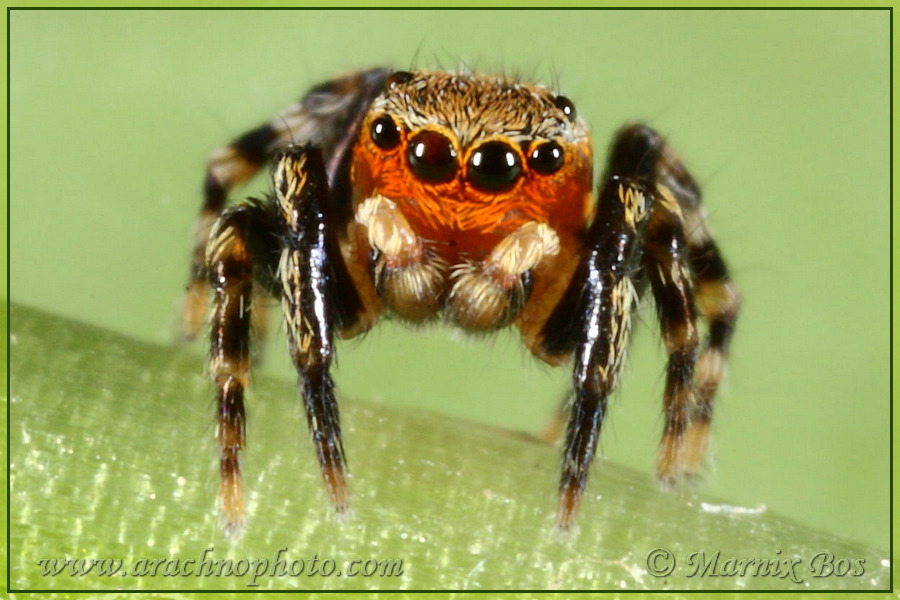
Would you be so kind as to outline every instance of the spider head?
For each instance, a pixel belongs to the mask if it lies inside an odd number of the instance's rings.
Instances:
[[[575,230],[584,226],[591,206],[592,162],[590,136],[570,100],[545,88],[505,78],[466,73],[421,71],[393,73],[366,115],[355,150],[353,176],[358,200],[380,194],[398,203],[409,220],[422,235],[440,239],[463,232],[470,236],[485,235],[487,245],[529,220],[549,223],[552,227]]]

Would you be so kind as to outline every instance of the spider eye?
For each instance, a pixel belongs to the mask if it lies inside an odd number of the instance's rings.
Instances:
[[[389,76],[386,82],[385,89],[392,89],[399,84],[407,83],[413,79],[413,74],[406,71],[396,71]]]
[[[472,154],[468,164],[468,179],[476,187],[486,191],[499,191],[512,187],[522,171],[521,162],[517,153],[506,143],[499,141],[489,141],[478,147]]]
[[[408,148],[407,155],[409,164],[415,174],[423,180],[434,182],[445,182],[453,179],[457,170],[457,153],[451,141],[445,136],[440,133],[424,129],[411,138]]]
[[[554,97],[553,104],[565,114],[569,121],[574,121],[576,117],[576,112],[574,104],[566,97],[561,95]]]
[[[401,140],[400,131],[398,126],[391,117],[387,115],[379,116],[372,124],[371,129],[371,137],[374,143],[380,148],[384,150],[389,150],[398,146]]]
[[[561,168],[564,163],[565,157],[563,149],[558,143],[552,141],[541,144],[532,149],[527,161],[530,168],[539,173],[546,175],[552,174]]]

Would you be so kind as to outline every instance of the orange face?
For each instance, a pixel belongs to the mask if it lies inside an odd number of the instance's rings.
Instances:
[[[590,136],[568,100],[541,87],[482,75],[422,71],[414,73],[396,72],[365,118],[354,152],[353,171],[356,204],[379,194],[395,202],[421,239],[428,240],[453,265],[462,257],[480,259],[503,238],[529,221],[548,224],[564,240],[577,238],[589,219],[592,203],[592,161]]]

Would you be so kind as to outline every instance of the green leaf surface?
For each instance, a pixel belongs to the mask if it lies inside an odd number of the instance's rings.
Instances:
[[[337,522],[328,506],[294,387],[261,376],[254,380],[249,401],[248,447],[244,461],[249,519],[240,539],[225,539],[218,525],[212,391],[200,356],[185,350],[136,342],[117,334],[13,305],[10,326],[10,587],[15,590],[157,590],[252,590],[256,589],[487,590],[887,590],[890,584],[888,554],[805,528],[758,507],[726,506],[700,492],[664,493],[648,475],[603,462],[594,470],[575,534],[561,536],[553,528],[559,449],[523,435],[417,411],[341,399],[354,511],[349,522]],[[68,574],[42,575],[42,568],[61,568],[43,559],[122,559],[122,571],[112,576]],[[775,561],[778,571],[750,567],[746,577],[729,574],[744,559]],[[246,574],[196,576],[204,557],[215,571],[230,558],[232,569]],[[387,568],[393,575],[349,576],[353,560],[363,570]],[[159,558],[156,576],[130,573],[135,564],[145,574]],[[818,577],[830,563],[845,574]],[[668,576],[653,576],[651,568],[663,569],[675,561]],[[294,569],[303,575],[279,574]],[[189,575],[171,574],[189,568]]]

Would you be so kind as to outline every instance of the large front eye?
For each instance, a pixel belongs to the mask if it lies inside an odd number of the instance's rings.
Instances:
[[[409,143],[407,154],[409,164],[415,174],[421,179],[432,182],[443,182],[450,181],[455,176],[457,169],[457,153],[451,141],[445,136],[440,133],[429,130],[423,130],[413,136]]]
[[[519,156],[508,144],[500,141],[489,141],[476,148],[472,154],[468,164],[468,179],[475,187],[488,191],[498,191],[510,188],[514,185],[522,170],[521,163]]]
[[[371,127],[371,137],[374,143],[380,148],[384,150],[389,150],[395,148],[401,141],[400,129],[391,117],[387,115],[383,115],[374,120]]]

